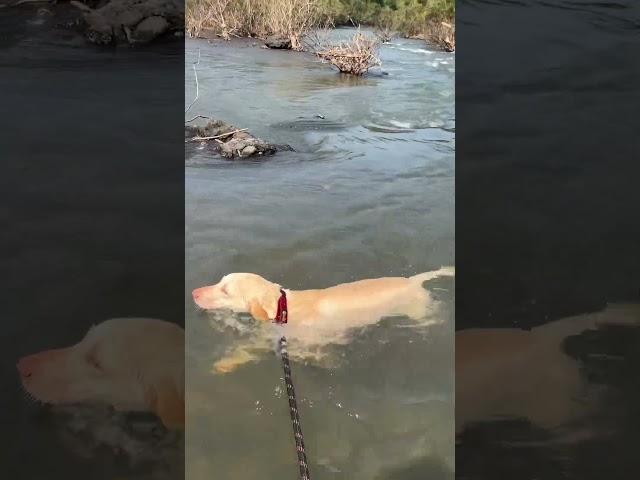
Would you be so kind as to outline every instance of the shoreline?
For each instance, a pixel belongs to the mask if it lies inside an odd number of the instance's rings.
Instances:
[[[312,51],[308,50],[297,51],[289,49],[279,49],[266,47],[263,39],[257,37],[247,36],[234,36],[229,39],[225,39],[214,33],[209,35],[203,35],[195,37],[187,35],[184,40],[192,42],[200,42],[205,41],[214,46],[231,46],[241,48],[257,48],[272,51],[281,51],[307,55],[315,58],[316,54]],[[448,53],[455,54],[455,51],[446,51],[439,48],[426,40],[422,34],[412,36],[395,36],[390,40],[384,42],[380,41],[380,46],[391,44],[394,39],[410,40],[420,42],[425,49],[443,53]],[[346,25],[329,29],[332,31],[357,31],[358,27]],[[367,27],[365,33],[376,34],[372,27]]]
[[[200,35],[196,36],[187,35],[188,40],[206,40],[211,44],[240,43],[244,43],[243,48],[253,47],[262,48],[266,50],[277,50],[308,54],[316,57],[317,53],[307,47],[300,50],[296,50],[289,48],[272,48],[267,45],[268,39],[251,36],[233,36],[227,39],[213,31],[214,29],[210,28],[203,31]],[[365,32],[370,36],[377,39],[379,46],[391,43],[394,39],[413,40],[421,42],[429,49],[442,52],[455,54],[455,46],[452,48],[445,48],[436,41],[431,39],[424,33],[413,35],[401,35],[395,34],[384,40],[379,37],[373,27],[369,26],[365,26]],[[360,27],[345,25],[329,29],[330,32],[343,30],[356,31],[360,30]]]

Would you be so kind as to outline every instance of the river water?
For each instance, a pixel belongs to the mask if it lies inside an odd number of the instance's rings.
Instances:
[[[36,7],[4,8],[0,17],[0,87],[5,115],[1,118],[3,168],[0,177],[3,233],[0,243],[0,274],[11,281],[1,296],[5,319],[0,350],[0,423],[3,433],[0,461],[3,478],[96,479],[183,479],[183,446],[180,435],[167,434],[156,437],[149,431],[159,423],[153,417],[116,415],[104,408],[49,408],[33,403],[24,393],[16,367],[18,358],[39,351],[70,346],[82,339],[90,327],[112,317],[154,317],[182,324],[183,245],[182,226],[183,205],[181,112],[183,47],[182,41],[157,44],[147,48],[95,48],[73,29],[60,26],[78,17],[74,6],[40,4]],[[164,118],[150,132],[148,118]]]
[[[604,1],[561,0],[557,1],[459,0],[456,9],[458,31],[457,86],[456,243],[458,269],[456,329],[485,328],[489,340],[492,327],[532,328],[568,317],[586,318],[591,311],[607,318],[614,302],[631,302],[629,317],[639,319],[638,290],[640,283],[639,169],[636,107],[640,101],[640,65],[637,61],[640,5],[636,0]],[[517,366],[512,378],[519,379],[519,390],[503,375],[496,375],[500,364],[493,353],[508,352],[515,344],[496,341],[485,352],[487,370],[472,380],[495,377],[495,388],[470,399],[475,406],[490,397],[501,399],[493,405],[493,416],[466,428],[456,440],[456,477],[462,480],[527,479],[562,480],[638,479],[640,470],[637,439],[640,422],[638,376],[640,335],[637,329],[619,327],[582,332],[575,330],[554,349],[529,358],[524,363],[506,362],[501,366]],[[525,407],[556,416],[553,423],[542,422]],[[574,415],[595,401],[598,407],[576,419]],[[571,395],[559,395],[571,379],[576,386]],[[506,412],[525,412],[518,418],[495,418]],[[544,388],[553,379],[562,379],[557,388]],[[457,413],[462,402],[459,390],[456,396]],[[576,374],[564,377],[568,365]],[[456,385],[465,387],[460,374]]]
[[[192,63],[197,62],[199,97],[184,119],[200,114],[219,118],[268,141],[292,146],[296,150],[258,161],[228,162],[188,144],[185,163],[186,307],[187,352],[186,375],[186,479],[205,478],[236,479],[295,478],[297,469],[289,415],[277,356],[267,353],[258,361],[226,375],[212,374],[212,364],[232,345],[243,341],[255,326],[198,311],[191,302],[191,289],[213,283],[229,272],[254,272],[292,289],[320,288],[364,278],[411,275],[454,263],[454,221],[455,55],[433,51],[417,40],[397,39],[381,47],[382,70],[363,78],[345,77],[308,54],[265,50],[250,41],[215,42],[187,40],[185,67],[185,105],[191,104],[197,88]],[[443,278],[428,285],[439,307],[428,325],[412,325],[408,319],[392,318],[350,334],[345,345],[324,345],[324,362],[313,361],[310,352],[296,352],[293,368],[312,477],[316,479],[453,479],[454,455],[453,380],[453,280]],[[335,36],[350,35],[350,29],[334,31]]]

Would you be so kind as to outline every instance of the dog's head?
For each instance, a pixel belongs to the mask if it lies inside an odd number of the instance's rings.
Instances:
[[[195,303],[200,307],[208,310],[221,309],[229,309],[237,313],[248,312],[256,319],[266,321],[275,318],[277,311],[277,303],[280,296],[280,285],[271,282],[258,275],[250,273],[231,273],[222,278],[217,284],[196,289],[192,293]]]
[[[25,390],[34,398],[43,403],[58,405],[82,403],[107,404],[118,410],[146,410],[156,413],[167,427],[178,428],[184,424],[184,330],[176,325],[159,320],[131,318],[110,319],[92,328],[80,342],[70,347],[44,351],[18,359],[17,367]]]

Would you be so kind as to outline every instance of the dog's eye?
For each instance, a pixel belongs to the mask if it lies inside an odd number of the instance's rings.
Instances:
[[[228,295],[228,291],[226,285],[221,288],[221,292],[225,295]]]
[[[86,357],[87,362],[96,369],[98,370],[102,370],[102,366],[101,365],[97,359],[95,353],[91,351]]]

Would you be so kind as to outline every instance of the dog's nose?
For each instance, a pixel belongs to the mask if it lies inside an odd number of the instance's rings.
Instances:
[[[201,296],[202,291],[203,290],[199,288],[192,291],[192,293],[193,299],[196,300]]]
[[[22,357],[17,362],[16,366],[20,375],[25,378],[31,377],[33,373],[34,367],[34,363],[31,357]]]

